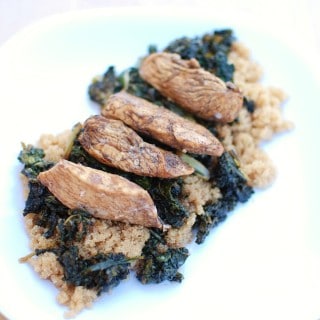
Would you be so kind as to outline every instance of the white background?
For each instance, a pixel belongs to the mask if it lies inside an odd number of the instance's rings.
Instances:
[[[216,11],[222,9],[227,9],[238,10],[267,21],[271,24],[278,23],[279,28],[285,28],[292,32],[298,31],[300,29],[307,31],[306,37],[313,36],[313,41],[316,40],[319,54],[320,50],[320,1],[316,0],[270,0],[266,1],[254,0],[230,0],[226,1],[216,0],[45,0],[0,0],[0,45],[13,34],[32,22],[49,15],[64,12],[93,8],[123,6],[166,6],[170,5],[181,6],[202,6]]]

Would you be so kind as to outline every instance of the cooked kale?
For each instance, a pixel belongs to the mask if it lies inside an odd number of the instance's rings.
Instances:
[[[154,88],[142,79],[139,74],[138,69],[134,67],[129,68],[122,73],[118,75],[116,75],[114,66],[110,66],[101,78],[94,79],[92,83],[89,87],[89,97],[94,101],[98,103],[103,106],[107,99],[110,95],[124,89],[130,93],[150,101],[157,104],[161,104],[161,100],[165,98]]]
[[[101,78],[94,78],[89,88],[88,92],[91,99],[92,100],[102,105],[104,104],[104,103],[110,95],[121,90],[123,88],[123,84],[120,81],[118,77],[116,77],[114,67],[110,66]]]
[[[221,51],[217,51],[217,52],[212,59],[212,69],[214,74],[218,77],[227,82],[228,81],[232,81],[233,79],[233,74],[235,69],[233,64],[229,64],[227,54]]]
[[[23,209],[23,214],[24,216],[30,213],[37,213],[41,212],[45,202],[45,198],[48,194],[48,192],[46,188],[39,181],[35,179],[32,179],[28,181],[29,193],[26,201],[24,211]]]
[[[44,234],[44,238],[49,238],[53,236],[55,232],[56,227],[60,219],[65,219],[68,215],[68,208],[66,207],[50,193],[48,192],[47,196],[44,199],[44,204],[42,209],[39,213],[36,222],[36,224],[42,227],[47,228],[47,230]]]
[[[60,219],[57,226],[58,228],[60,238],[60,242],[65,245],[74,241],[81,241],[85,236],[88,232],[89,226],[93,224],[92,217],[87,211],[79,209],[75,209],[68,212],[69,216],[65,219]]]
[[[164,234],[160,231],[155,229],[151,229],[150,234],[151,234],[142,251],[142,259],[138,260],[137,275],[138,280],[144,284],[155,283],[159,283],[167,280],[172,281],[180,282],[183,280],[183,276],[178,270],[185,262],[189,254],[188,250],[185,248],[168,248],[165,243]]]
[[[244,175],[241,171],[237,162],[233,156],[228,152],[224,152],[222,156],[218,158],[218,162],[216,166],[213,171],[213,177],[216,184],[219,188],[223,196],[231,199],[233,198],[237,201],[241,202],[245,202],[249,199],[253,192],[252,187],[248,186],[246,177]]]
[[[85,259],[80,256],[78,247],[74,245],[72,246],[62,246],[58,248],[39,249],[35,251],[36,255],[40,255],[46,252],[53,252],[57,257],[58,262],[62,265],[64,272],[64,280],[69,284],[76,286],[82,286],[88,289],[95,289],[99,295],[104,291],[108,291],[118,285],[120,281],[126,279],[129,274],[131,260],[126,258],[122,253],[114,253],[104,254],[100,253],[88,259]]]
[[[213,73],[225,81],[233,81],[234,66],[228,63],[228,53],[230,52],[231,46],[234,41],[234,36],[232,30],[226,29],[215,31],[211,34],[206,34],[202,37],[196,37],[192,38],[184,37],[171,42],[164,50],[165,51],[179,54],[184,59],[189,59],[193,58],[197,59],[201,66],[203,68]]]
[[[46,230],[43,237],[49,238],[53,236],[59,217],[65,215],[67,208],[58,201],[37,179],[38,174],[43,171],[50,169],[54,163],[45,160],[45,154],[42,148],[35,148],[33,145],[22,145],[23,149],[19,153],[18,159],[24,166],[21,172],[28,178],[29,193],[25,205],[23,212],[24,216],[30,213],[37,213],[36,224],[47,229]]]
[[[213,179],[216,185],[220,190],[223,197],[215,202],[204,207],[205,214],[197,216],[196,224],[197,228],[196,243],[202,244],[212,228],[226,219],[228,213],[235,208],[238,202],[244,203],[250,198],[253,193],[253,188],[248,185],[245,177],[239,168],[237,162],[231,154],[225,151],[222,156],[218,160],[216,165],[212,171],[213,173]]]
[[[181,179],[152,179],[152,187],[148,190],[157,208],[158,214],[163,221],[167,224],[169,224],[174,227],[180,227],[183,223],[185,218],[189,216],[189,213],[181,203],[182,181]]]
[[[150,46],[149,44],[148,50],[148,54],[156,53],[158,50],[157,46],[153,44],[151,44]]]
[[[47,170],[54,165],[53,164],[52,162],[49,162],[44,159],[45,155],[43,149],[39,148],[35,148],[35,147],[31,145],[27,145],[27,146],[23,144],[22,146],[22,150],[20,152],[18,156],[18,160],[24,165],[24,167],[21,172],[29,179],[35,179],[38,175],[41,172]]]
[[[255,109],[255,103],[254,101],[249,99],[245,97],[244,96],[243,103],[244,107],[250,112],[248,113],[253,113]]]
[[[236,204],[237,203],[233,201],[229,203],[229,199],[223,197],[216,202],[212,204],[208,205],[204,207],[204,214],[197,216],[196,226],[197,230],[196,237],[196,243],[199,244],[203,243],[205,239],[209,234],[212,228],[216,226],[227,218],[227,213],[233,209]]]
[[[124,89],[130,93],[156,103],[157,100],[161,100],[162,98],[161,94],[155,89],[143,80],[140,76],[137,68],[133,67],[126,70],[122,73],[118,75],[116,75],[114,66],[110,66],[104,74],[99,78],[94,79],[92,83],[89,87],[88,93],[91,100],[103,106],[107,100],[109,96]]]
[[[162,98],[161,94],[154,88],[146,82],[140,77],[139,72],[137,68],[132,67],[128,71],[128,76],[127,91],[132,94],[134,95],[145,99],[157,103],[158,100]]]
[[[49,238],[53,236],[56,227],[60,218],[65,219],[68,215],[68,208],[66,207],[51,194],[46,187],[43,186],[39,181],[35,179],[30,179],[28,185],[29,183],[29,192],[23,212],[24,217],[25,216],[30,213],[38,214],[34,223],[46,229],[44,233],[44,237]]]
[[[126,279],[129,274],[130,263],[124,255],[120,253],[119,254],[111,253],[107,255],[101,253],[88,259],[79,258],[78,248],[76,246],[72,246],[62,253],[58,258],[58,260],[64,268],[64,278],[67,283],[77,286],[83,286],[89,289],[95,289],[99,294],[104,291],[108,291],[118,285],[120,281]]]

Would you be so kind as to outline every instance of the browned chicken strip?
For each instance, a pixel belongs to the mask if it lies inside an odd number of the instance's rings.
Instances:
[[[103,219],[107,219],[150,227],[163,228],[164,226],[158,217],[156,208],[148,192],[134,183],[120,176],[108,173],[65,160],[60,160],[56,165],[47,171],[41,172],[38,176],[39,181],[44,185],[66,206],[71,209],[76,209],[80,208],[86,210],[95,217]]]
[[[198,154],[205,154],[219,156],[223,153],[223,146],[215,136],[208,130],[204,127],[196,123],[181,117],[168,109],[153,104],[144,99],[135,96],[123,91],[122,91],[111,96],[107,101],[101,113],[108,118],[119,119],[135,130],[141,132],[154,138],[159,141],[176,149]]]
[[[220,79],[207,71],[201,68],[196,59],[184,60],[177,54],[163,52],[161,53],[154,53],[146,57],[141,63],[139,71],[141,77],[164,95],[190,112],[196,114],[198,117],[219,122],[231,122],[236,118],[243,103],[243,96],[237,88],[230,82],[225,83]]]
[[[79,140],[84,149],[92,156],[102,163],[115,167],[127,172],[131,172],[138,175],[165,178],[171,178],[188,175],[193,173],[194,169],[182,161],[179,156],[171,152],[159,148],[151,144],[146,143],[138,134],[119,120],[108,119],[102,116],[93,116],[85,121],[83,131],[79,136]]]

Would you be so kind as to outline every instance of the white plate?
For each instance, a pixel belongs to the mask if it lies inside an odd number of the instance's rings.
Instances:
[[[212,232],[203,245],[190,247],[191,255],[182,269],[186,279],[180,284],[169,283],[143,286],[133,277],[113,290],[111,295],[105,294],[98,299],[92,309],[81,313],[77,319],[189,319],[203,317],[214,319],[307,319],[314,320],[320,318],[320,263],[319,175],[317,167],[319,128],[319,87],[305,60],[286,43],[286,39],[278,37],[276,31],[264,22],[245,19],[241,15],[228,12],[228,20],[224,14],[191,10],[177,14],[162,10],[123,9],[100,10],[57,16],[44,20],[16,35],[0,49],[0,104],[2,113],[1,134],[1,168],[0,283],[1,289],[0,310],[11,319],[61,319],[65,309],[55,302],[57,291],[48,281],[40,280],[29,266],[18,263],[18,258],[29,253],[28,239],[25,233],[21,215],[24,206],[18,173],[20,166],[16,159],[20,148],[20,142],[34,143],[41,133],[57,133],[99,111],[98,107],[88,101],[87,87],[94,75],[102,73],[111,63],[120,71],[134,64],[141,55],[145,54],[149,44],[157,44],[160,48],[173,39],[185,35],[193,36],[222,27],[233,27],[238,38],[251,48],[255,59],[262,64],[266,72],[265,83],[282,87],[291,96],[285,107],[286,117],[293,120],[297,127],[295,131],[280,136],[273,142],[265,146],[278,167],[279,174],[276,183],[266,191],[259,192],[245,205],[240,207],[222,224]]]

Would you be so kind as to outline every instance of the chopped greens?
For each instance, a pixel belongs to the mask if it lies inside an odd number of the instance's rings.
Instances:
[[[95,289],[99,295],[102,291],[108,291],[118,285],[120,281],[126,279],[129,274],[130,261],[121,253],[117,254],[113,253],[107,254],[99,254],[88,259],[84,259],[79,257],[78,247],[72,246],[58,255],[58,260],[64,268],[64,278],[67,283],[77,286],[83,286],[89,289]]]
[[[92,83],[89,87],[89,95],[91,99],[92,100],[100,104],[103,104],[110,95],[121,90],[123,86],[119,79],[119,78],[116,77],[114,67],[112,66],[107,69],[107,70],[103,76],[98,78],[93,79]]]
[[[212,228],[216,226],[221,222],[222,222],[226,219],[229,212],[234,209],[236,203],[235,201],[229,202],[230,199],[226,197],[222,197],[222,198],[215,202],[204,207],[204,214],[197,216],[196,227],[197,225],[196,241],[197,245],[203,243],[205,239],[209,234]]]
[[[62,246],[58,248],[39,249],[35,251],[35,255],[40,255],[46,252],[53,252],[57,257],[57,259],[64,269],[64,280],[69,284],[76,286],[82,286],[88,289],[94,289],[98,295],[104,292],[108,291],[117,286],[120,282],[128,277],[130,269],[131,260],[126,258],[122,253],[114,253],[104,254],[100,253],[92,257],[85,259],[80,256],[78,247],[74,245],[71,246]]]
[[[29,213],[36,213],[41,211],[43,207],[45,202],[45,198],[47,194],[47,190],[39,181],[35,179],[32,179],[28,181],[29,193],[26,201],[24,211],[23,209],[23,214],[24,216],[28,214]]]
[[[62,243],[69,243],[73,241],[81,241],[89,231],[89,228],[92,224],[92,217],[87,211],[80,209],[68,210],[69,216],[65,219],[60,219],[58,223],[58,229],[60,234],[60,238]]]
[[[37,148],[33,147],[35,146],[22,144],[22,149],[18,155],[18,159],[24,166],[22,173],[23,174],[29,179],[35,179],[40,172],[43,171],[47,170],[54,164],[51,162],[49,162],[44,159],[45,155],[43,149],[39,148]]]
[[[216,31],[211,34],[206,34],[200,38],[200,37],[191,38],[185,37],[175,40],[166,47],[164,51],[175,53],[179,54],[183,59],[190,59],[195,58],[200,63],[201,67],[213,73],[225,81],[233,81],[234,66],[228,63],[228,53],[230,52],[231,46],[234,40],[233,32],[229,29]]]
[[[230,153],[224,152],[222,156],[219,158],[217,163],[213,170],[213,180],[218,188],[219,188],[223,197],[212,204],[206,205],[204,209],[205,213],[202,215],[197,216],[197,228],[196,243],[203,243],[212,228],[226,219],[227,213],[234,209],[238,202],[244,203],[250,198],[253,193],[253,187],[248,186],[246,178],[241,171],[237,162]]]
[[[164,234],[157,230],[151,229],[150,237],[143,248],[142,257],[138,262],[137,273],[137,277],[141,282],[145,284],[162,282],[166,280],[180,282],[183,280],[183,275],[177,270],[183,265],[189,254],[187,248],[167,248],[164,238]]]
[[[223,196],[228,198],[231,201],[233,198],[233,202],[245,202],[249,199],[253,192],[252,187],[248,186],[246,178],[241,171],[238,163],[236,159],[228,152],[224,152],[222,156],[218,158],[218,163],[213,172],[213,177],[216,184],[220,189]]]
[[[167,224],[169,224],[174,227],[180,227],[183,223],[185,218],[189,216],[189,212],[185,209],[180,200],[181,196],[182,179],[153,179],[151,188],[148,190],[157,208],[158,214],[163,221]]]
[[[249,113],[253,113],[255,109],[255,103],[254,101],[249,99],[245,97],[244,98],[243,103],[245,108],[247,109]]]
[[[55,231],[60,219],[65,219],[68,215],[69,209],[66,207],[59,201],[37,180],[29,180],[29,188],[30,188],[25,208],[22,214],[26,215],[32,213],[37,214],[35,224],[42,227],[46,229],[43,235],[46,238],[51,238],[55,233]]]

